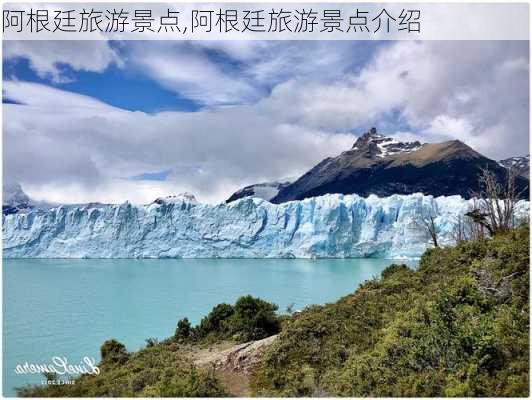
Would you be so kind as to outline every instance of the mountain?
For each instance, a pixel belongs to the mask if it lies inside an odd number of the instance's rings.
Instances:
[[[226,201],[228,203],[232,202],[241,198],[248,197],[256,197],[265,200],[269,201],[273,198],[278,194],[280,190],[289,185],[294,179],[290,180],[278,181],[268,182],[250,185],[243,188],[237,191],[230,196]]]
[[[516,157],[512,157],[498,161],[502,166],[506,168],[515,168],[521,176],[525,177],[525,178],[529,179],[530,175],[530,171],[529,166],[530,156],[528,155],[526,156]]]
[[[199,203],[194,195],[188,192],[184,192],[177,195],[173,195],[164,197],[160,197],[155,200],[154,203],[162,205],[165,204],[183,204],[198,205]]]
[[[502,180],[506,174],[505,168],[495,161],[485,157],[460,141],[455,140],[438,143],[402,142],[381,135],[373,128],[358,139],[350,150],[343,152],[339,156],[325,159],[294,182],[281,189],[271,202],[278,203],[318,196],[329,193],[356,194],[363,196],[374,194],[384,197],[394,194],[410,194],[420,192],[426,195],[441,196],[459,195],[465,198],[470,198],[476,192],[480,191],[479,175],[481,168],[487,168]],[[516,181],[517,188],[521,190],[528,187],[529,180],[521,176]],[[524,197],[529,198],[526,192]]]
[[[423,215],[433,215],[441,246],[454,243],[454,232],[460,216],[473,206],[473,200],[466,200],[458,196],[440,197],[418,195],[395,195],[385,198],[373,196],[363,198],[357,195],[327,195],[304,200],[277,204],[255,198],[244,198],[228,204],[224,203],[213,205],[199,203],[189,196],[181,196],[177,199],[159,200],[147,205],[133,205],[128,202],[118,205],[61,206],[46,210],[32,210],[2,216],[3,256],[7,258],[33,257],[44,258],[246,258],[382,257],[395,258],[420,256],[431,243],[427,230],[419,228],[419,222]],[[528,213],[529,205],[527,201],[520,201],[517,207],[518,218]]]
[[[29,197],[22,189],[19,183],[15,182],[3,182],[3,189],[2,193],[3,197],[2,208],[3,214],[9,214],[33,208],[33,203]]]
[[[24,192],[21,186],[18,182],[13,182],[9,181],[7,182],[3,182],[3,186],[2,197],[3,197],[2,210],[3,215],[5,215],[22,212],[26,213],[32,210],[38,210],[36,209],[46,210],[58,205],[58,204],[32,199]]]

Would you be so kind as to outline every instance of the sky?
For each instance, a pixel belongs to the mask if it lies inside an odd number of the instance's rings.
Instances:
[[[458,139],[490,158],[498,159],[529,154],[529,50],[527,41],[99,41],[3,41],[3,172],[5,181],[17,181],[33,199],[60,203],[111,202],[149,203],[157,197],[192,192],[201,202],[220,203],[242,186],[300,175],[323,159],[349,149],[358,136],[374,126],[382,133],[399,139],[431,142]]]

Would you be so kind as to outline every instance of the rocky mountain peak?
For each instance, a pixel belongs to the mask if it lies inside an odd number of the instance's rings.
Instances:
[[[409,153],[418,150],[423,146],[419,141],[409,142],[402,142],[390,137],[378,133],[376,128],[373,127],[357,139],[351,150],[352,151],[364,152],[366,157],[372,158],[377,157],[384,157],[401,153]]]
[[[28,210],[33,208],[35,204],[23,190],[20,184],[16,182],[8,182],[4,181],[2,191],[2,213],[6,215]]]
[[[498,161],[500,165],[508,169],[512,168],[516,169],[519,174],[523,176],[528,178],[530,174],[529,163],[530,165],[530,155],[525,155],[527,156],[513,157]]]
[[[377,134],[377,130],[374,126],[372,128],[357,139],[352,148],[352,149],[356,150],[361,149],[366,147],[371,143],[373,143],[382,139],[386,137],[382,135],[378,133]]]
[[[20,204],[26,205],[31,203],[30,199],[23,190],[19,183],[15,182],[3,182],[3,204],[6,205],[22,205]]]
[[[160,197],[155,200],[154,203],[159,204],[185,204],[198,205],[199,203],[195,196],[188,192],[184,192],[177,195],[172,195],[164,197]]]

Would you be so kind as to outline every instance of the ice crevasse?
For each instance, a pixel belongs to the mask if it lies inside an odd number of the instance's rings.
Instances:
[[[200,204],[190,195],[159,199],[148,205],[134,205],[128,202],[112,205],[61,206],[45,210],[32,210],[3,216],[3,257],[8,258],[262,258],[380,257],[389,258],[418,258],[431,243],[429,232],[420,225],[422,215],[433,215],[440,243],[447,246],[454,243],[454,231],[458,220],[474,203],[459,196],[437,197],[416,194],[385,197],[330,194],[276,205],[257,198],[244,198],[228,204]],[[516,219],[528,215],[530,203],[521,200],[517,205]]]

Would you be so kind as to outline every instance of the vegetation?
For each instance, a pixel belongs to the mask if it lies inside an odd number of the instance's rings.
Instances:
[[[213,370],[195,367],[191,358],[202,345],[225,341],[242,342],[264,338],[281,331],[277,339],[265,351],[252,371],[251,384],[255,395],[279,396],[527,396],[529,392],[529,227],[523,227],[495,234],[492,238],[462,243],[454,248],[433,248],[424,253],[417,271],[396,263],[383,271],[380,278],[366,282],[355,292],[331,304],[308,307],[301,312],[282,317],[276,315],[277,306],[252,296],[241,297],[234,305],[219,304],[194,328],[186,318],[178,322],[174,337],[160,342],[152,338],[148,339],[146,348],[129,354],[125,347],[115,340],[106,341],[101,348],[100,374],[79,376],[73,385],[30,386],[18,389],[18,396],[133,397],[213,397],[230,395]]]
[[[252,383],[255,394],[273,396],[475,396],[528,396],[529,390],[529,228],[523,227],[496,235],[491,239],[463,243],[454,248],[434,248],[427,251],[421,259],[419,269],[414,271],[403,265],[392,265],[383,272],[381,278],[366,282],[354,293],[333,304],[309,307],[286,322],[278,339],[267,351],[255,369]]]
[[[495,234],[507,231],[516,226],[515,215],[515,210],[517,202],[521,199],[524,193],[528,191],[528,186],[519,191],[517,188],[516,180],[519,175],[519,171],[513,167],[507,170],[503,182],[489,169],[482,169],[479,180],[482,189],[479,193],[475,193],[476,203],[474,207],[466,215],[483,232],[484,228],[492,237]]]
[[[128,360],[129,356],[127,352],[126,348],[123,344],[119,342],[114,339],[112,339],[103,343],[100,349],[101,356],[102,362],[112,363],[116,363],[123,364]]]
[[[160,342],[153,338],[148,338],[144,349],[134,353],[128,353],[125,346],[114,339],[104,342],[100,350],[101,359],[99,375],[83,375],[75,379],[75,384],[69,385],[28,386],[17,389],[17,395],[23,397],[213,397],[226,396],[227,392],[222,386],[212,370],[198,369],[187,355],[190,351],[190,346],[229,340],[240,342],[261,339],[278,333],[280,329],[280,318],[275,313],[277,306],[252,296],[245,296],[238,299],[234,305],[220,304],[214,307],[198,326],[192,327],[188,319],[184,318],[178,322],[174,337]],[[56,376],[46,376],[47,381],[57,380]],[[68,379],[61,376],[61,380]]]
[[[75,384],[69,385],[29,386],[17,389],[17,395],[23,397],[177,397],[217,397],[227,395],[212,371],[206,371],[198,369],[194,366],[191,360],[184,356],[178,344],[170,341],[153,345],[134,353],[127,354],[123,345],[115,340],[111,340],[104,343],[101,348],[102,361],[99,365],[100,375],[85,375],[75,378]],[[57,378],[49,376],[49,381]]]
[[[276,315],[277,305],[269,303],[261,299],[249,295],[241,297],[237,300],[234,306],[224,303],[216,305],[209,314],[203,318],[198,326],[192,328],[186,318],[179,321],[176,329],[175,338],[180,341],[197,342],[216,342],[229,339],[239,342],[244,342],[262,339],[280,332],[281,321],[280,317]]]
[[[431,240],[434,247],[439,247],[438,241],[439,231],[438,225],[436,223],[436,216],[433,210],[428,210],[422,212],[415,222],[420,228],[430,235]]]

